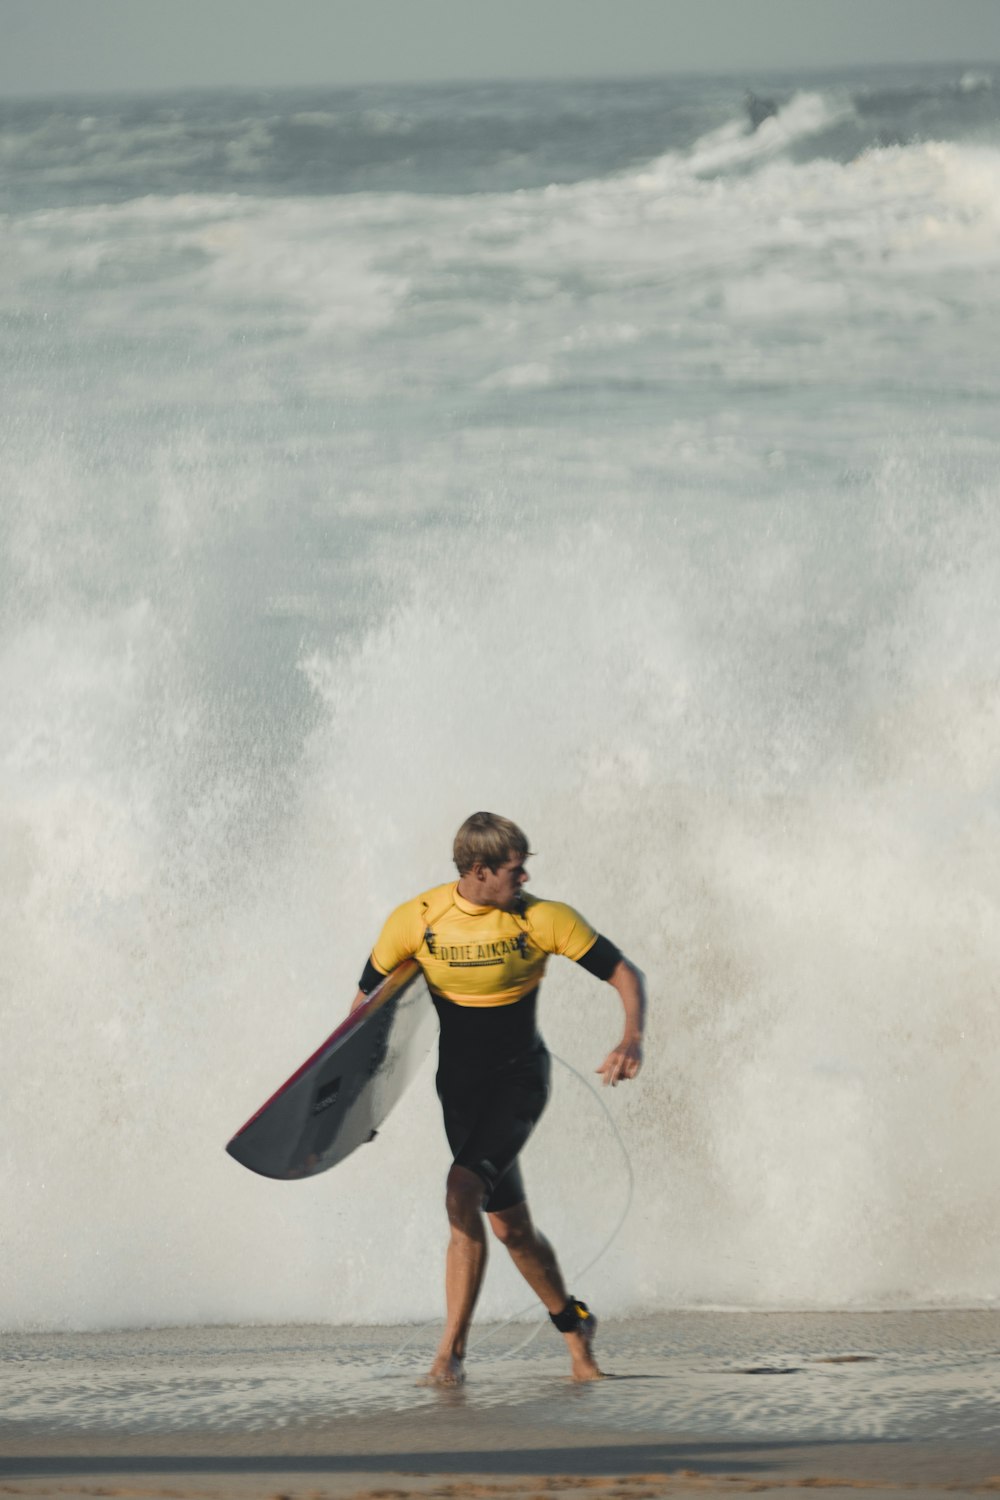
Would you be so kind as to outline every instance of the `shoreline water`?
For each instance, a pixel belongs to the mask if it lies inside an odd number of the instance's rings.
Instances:
[[[995,1351],[1000,1313],[938,1312],[878,1314],[680,1314],[607,1324],[602,1330],[601,1360],[614,1376],[592,1387],[575,1387],[548,1339],[518,1351],[525,1327],[497,1329],[460,1392],[430,1391],[416,1384],[427,1350],[412,1347],[392,1361],[411,1329],[278,1328],[180,1329],[115,1334],[7,1336],[0,1437],[0,1493],[244,1497],[451,1494],[485,1496],[552,1492],[644,1498],[688,1489],[702,1493],[817,1487],[927,1493],[1000,1489],[1000,1403],[995,1392]]]

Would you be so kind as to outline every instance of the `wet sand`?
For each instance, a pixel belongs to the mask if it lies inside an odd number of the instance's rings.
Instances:
[[[814,1489],[926,1495],[1000,1492],[1000,1449],[928,1443],[755,1443],[676,1436],[660,1441],[628,1434],[543,1428],[498,1434],[495,1424],[467,1423],[450,1415],[418,1426],[350,1421],[307,1430],[290,1443],[287,1434],[255,1434],[242,1439],[192,1435],[156,1442],[95,1436],[85,1441],[5,1444],[6,1455],[0,1463],[0,1494],[73,1497],[104,1495],[258,1500],[281,1496],[304,1500],[419,1496],[498,1497],[529,1495],[589,1496],[593,1500],[646,1500],[676,1493],[714,1495]]]
[[[0,1496],[123,1496],[218,1500],[319,1500],[545,1496],[640,1500],[675,1494],[716,1495],[809,1489],[888,1496],[1000,1492],[1000,1433],[994,1360],[1000,1317],[992,1313],[840,1316],[687,1314],[604,1329],[604,1360],[619,1376],[591,1387],[573,1387],[551,1346],[541,1339],[519,1352],[509,1330],[481,1353],[462,1392],[429,1392],[414,1385],[425,1351],[396,1352],[406,1330],[259,1329],[30,1337],[7,1340],[0,1436]]]

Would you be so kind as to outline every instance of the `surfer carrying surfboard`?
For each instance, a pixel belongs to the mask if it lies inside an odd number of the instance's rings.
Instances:
[[[526,893],[528,840],[515,823],[494,813],[477,812],[461,825],[453,846],[459,880],[430,889],[391,913],[364,968],[352,1013],[387,975],[412,956],[421,966],[441,1023],[437,1088],[453,1160],[447,1179],[446,1202],[450,1233],[446,1265],[447,1322],[428,1380],[441,1385],[460,1385],[470,1324],[485,1270],[487,1246],[483,1215],[567,1342],[576,1381],[601,1377],[592,1349],[597,1320],[584,1303],[567,1292],[554,1251],[532,1220],[517,1158],[547,1104],[551,1060],[536,1026],[537,992],[550,954],[563,954],[615,988],[624,1009],[624,1036],[596,1070],[609,1085],[635,1078],[641,1066],[646,1001],[642,973],[570,906]]]

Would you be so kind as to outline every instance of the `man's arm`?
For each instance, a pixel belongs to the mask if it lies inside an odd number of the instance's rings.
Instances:
[[[616,1048],[611,1051],[596,1072],[602,1075],[604,1084],[615,1086],[618,1082],[636,1078],[642,1064],[642,1042],[647,1004],[644,976],[631,962],[622,956],[607,981],[616,991],[621,999],[625,1017],[624,1036]]]
[[[357,992],[351,1003],[348,1015],[353,1014],[369,997],[378,985],[403,961],[417,952],[424,930],[416,914],[419,898],[400,906],[390,915],[374,948],[368,958],[360,978]],[[376,963],[375,952],[380,956]]]

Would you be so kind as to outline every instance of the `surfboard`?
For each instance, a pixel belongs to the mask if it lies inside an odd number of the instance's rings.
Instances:
[[[414,1077],[433,1042],[435,1014],[420,966],[411,958],[386,978],[359,1009],[347,1018],[234,1135],[225,1148],[234,1159],[252,1171],[273,1179],[292,1180],[316,1175],[336,1165],[375,1135]]]

